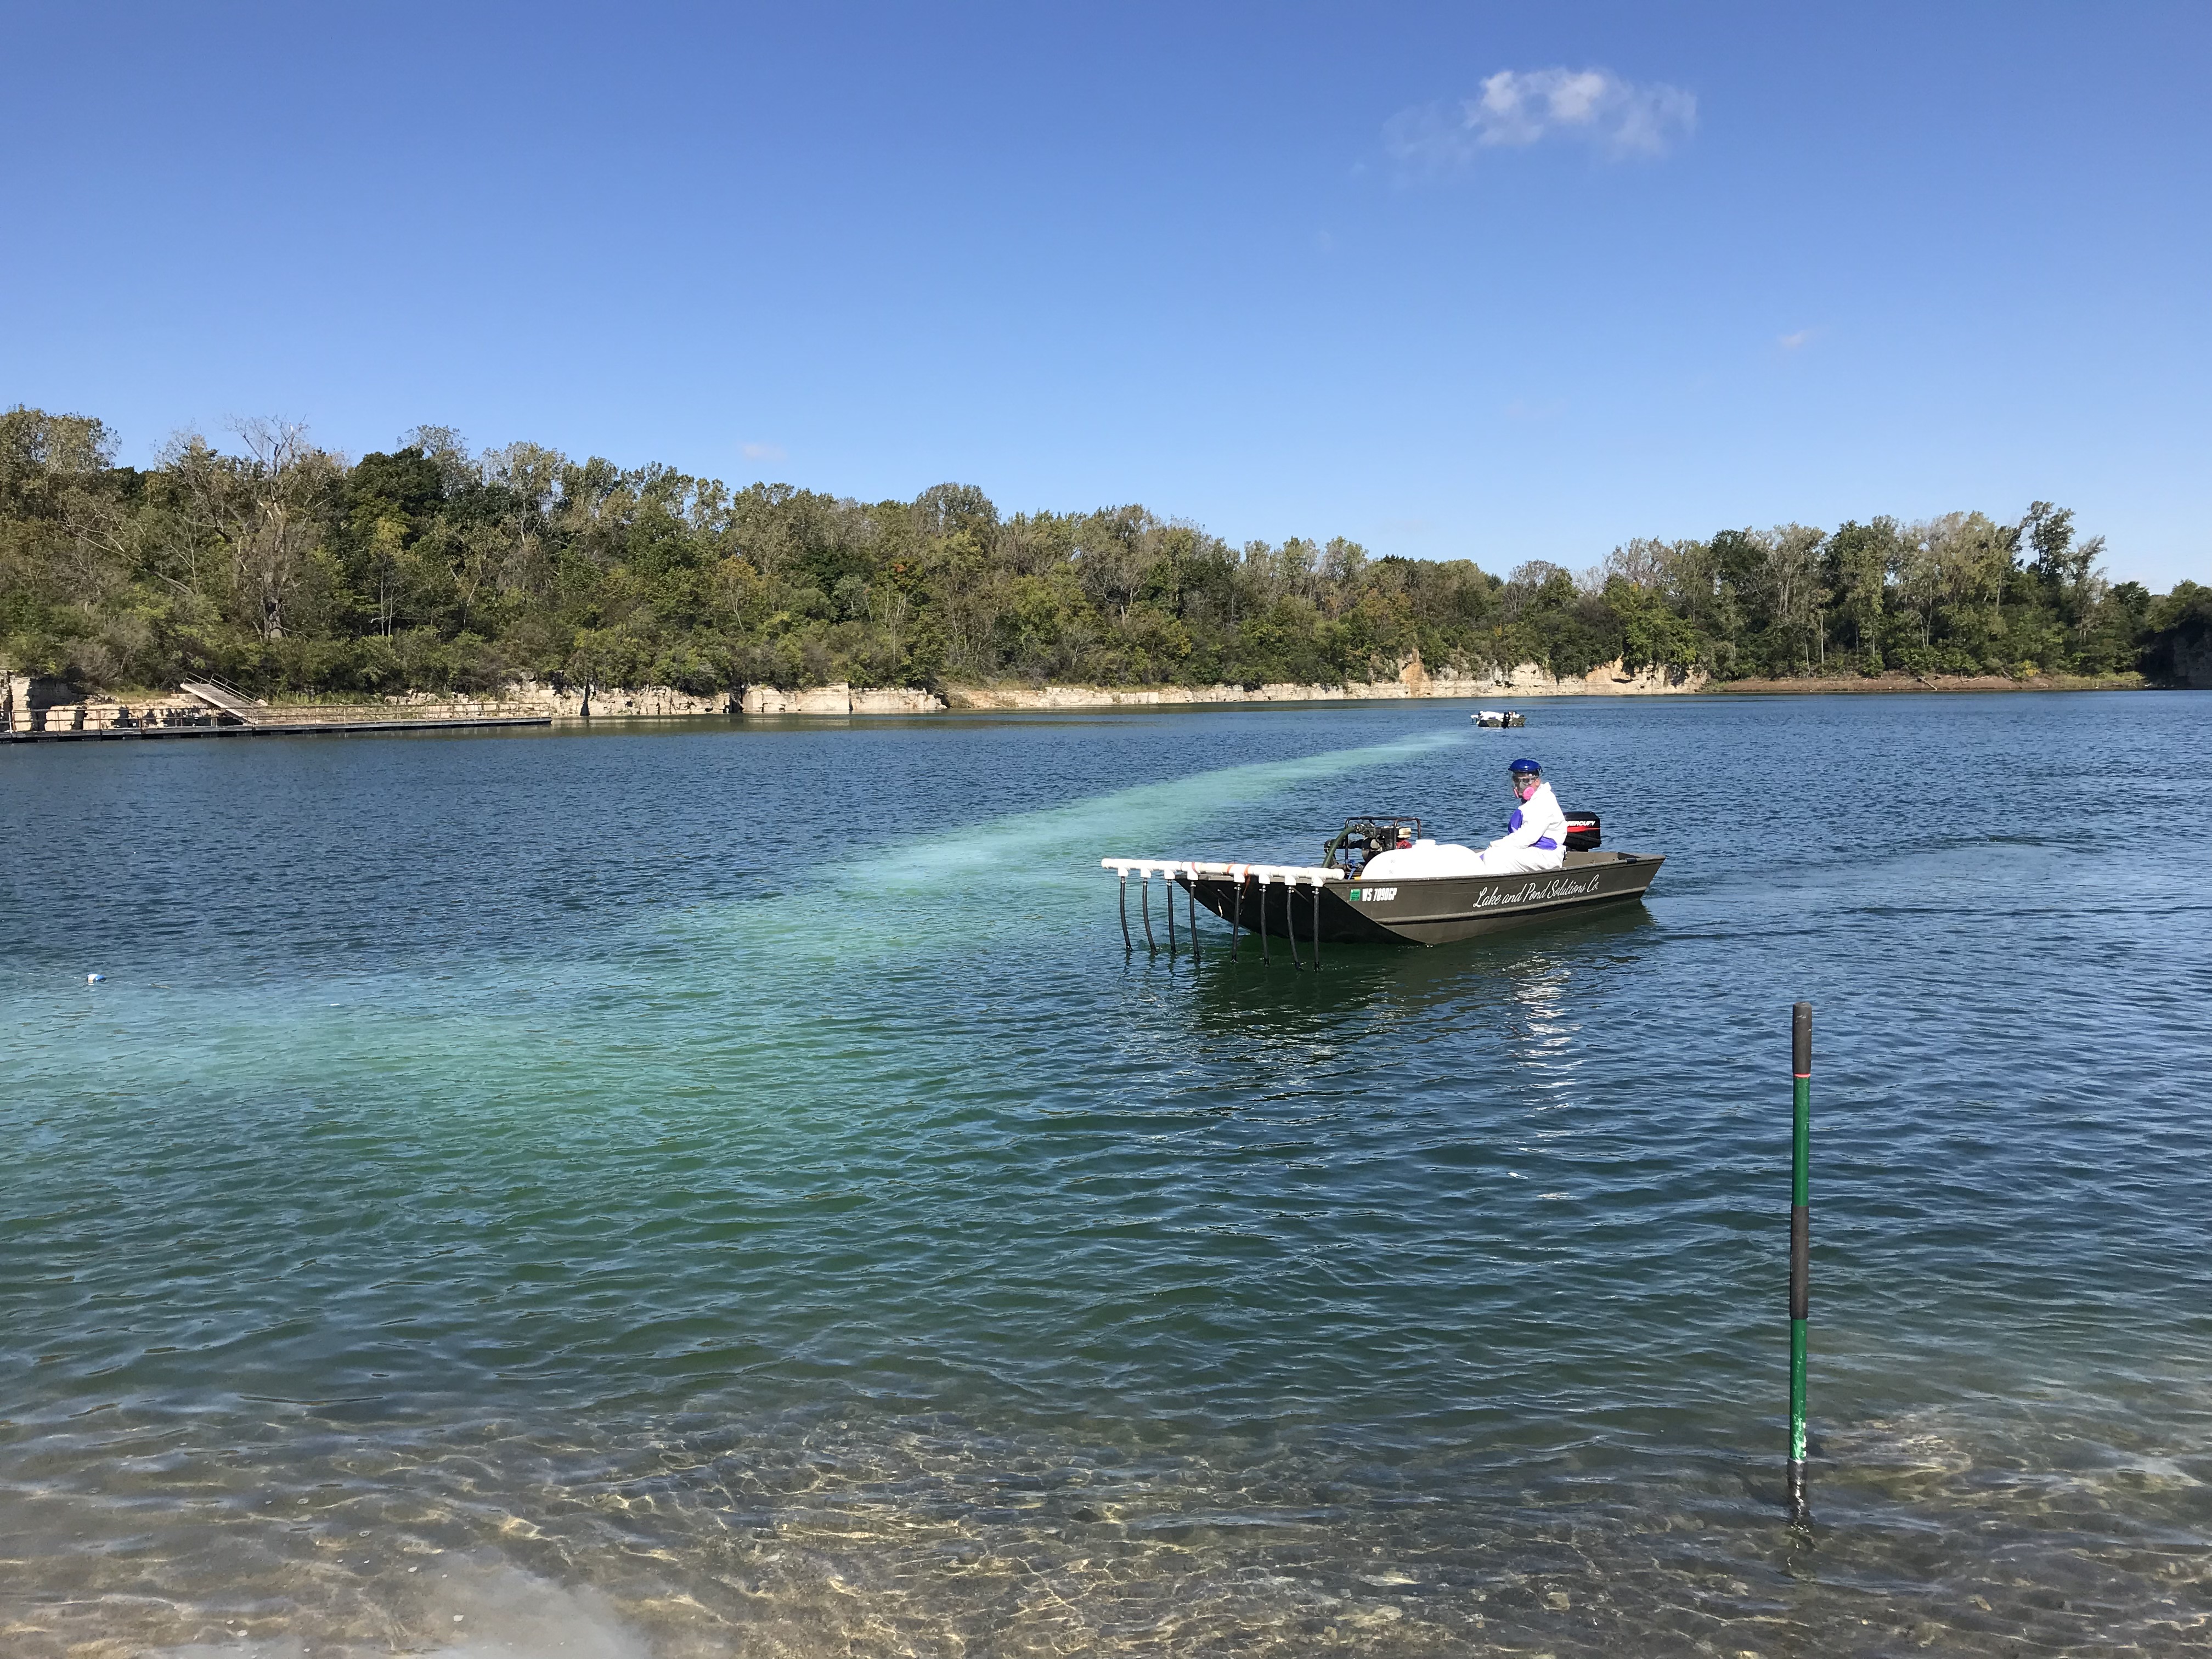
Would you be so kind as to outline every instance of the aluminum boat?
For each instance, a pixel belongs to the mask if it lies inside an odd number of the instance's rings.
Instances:
[[[1534,873],[1364,878],[1359,870],[1376,852],[1418,840],[1419,820],[1408,817],[1353,819],[1325,848],[1323,862],[1316,866],[1281,866],[1190,860],[1104,858],[1101,865],[1121,872],[1125,933],[1127,927],[1127,885],[1133,874],[1143,883],[1140,905],[1148,942],[1152,939],[1149,886],[1155,873],[1172,884],[1165,897],[1172,918],[1176,888],[1237,930],[1299,944],[1405,943],[1435,945],[1604,907],[1640,902],[1664,860],[1663,854],[1599,851],[1595,825],[1571,835],[1559,869]]]

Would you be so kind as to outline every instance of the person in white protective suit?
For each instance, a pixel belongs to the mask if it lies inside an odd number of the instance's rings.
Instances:
[[[1540,765],[1533,759],[1523,758],[1514,760],[1509,770],[1513,793],[1519,805],[1510,816],[1506,834],[1490,843],[1481,854],[1484,873],[1521,873],[1556,870],[1563,866],[1567,827],[1565,815],[1550,785],[1542,780]]]
[[[1509,772],[1518,805],[1512,814],[1505,834],[1480,850],[1424,840],[1409,848],[1388,850],[1370,860],[1361,871],[1362,879],[1527,873],[1557,870],[1563,865],[1567,830],[1565,815],[1550,785],[1542,780],[1540,764],[1532,759],[1522,758],[1513,761]]]

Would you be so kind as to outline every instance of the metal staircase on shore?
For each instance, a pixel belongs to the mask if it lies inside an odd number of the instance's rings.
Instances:
[[[213,678],[195,682],[182,682],[180,691],[245,725],[258,724],[269,719],[266,702],[250,697],[246,693],[223,682]]]

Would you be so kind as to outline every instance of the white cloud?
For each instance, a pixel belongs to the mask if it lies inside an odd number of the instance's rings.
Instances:
[[[757,461],[781,462],[787,459],[787,453],[783,447],[773,443],[745,442],[740,445],[740,452],[745,459]]]
[[[1395,115],[1383,129],[1386,148],[1399,162],[1435,168],[1468,163],[1486,149],[1524,148],[1551,137],[1585,143],[1609,159],[1663,155],[1674,141],[1694,130],[1698,112],[1695,94],[1666,83],[1636,84],[1603,69],[1500,70],[1483,81],[1479,95],[1455,102],[1415,106]]]
[[[1810,327],[1778,337],[1778,344],[1786,351],[1794,351],[1805,345],[1815,336],[1817,330]]]

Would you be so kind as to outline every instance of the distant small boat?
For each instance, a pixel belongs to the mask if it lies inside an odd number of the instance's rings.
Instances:
[[[1525,717],[1518,712],[1483,709],[1470,717],[1480,726],[1496,728],[1520,727],[1525,726]]]

